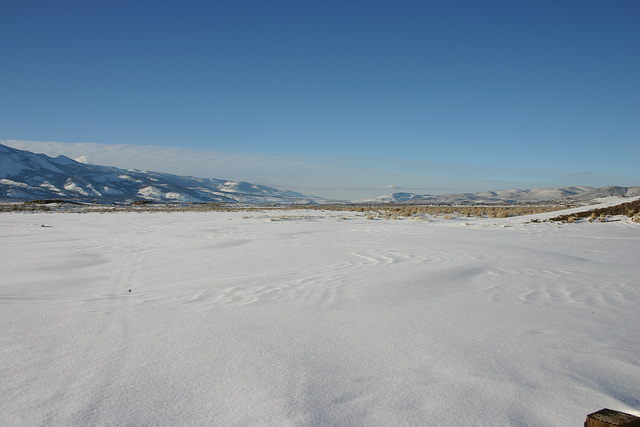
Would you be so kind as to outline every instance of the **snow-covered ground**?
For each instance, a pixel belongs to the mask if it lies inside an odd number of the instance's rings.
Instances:
[[[346,426],[432,425],[557,426],[582,425],[588,413],[607,407],[640,415],[640,226],[627,220],[609,223],[525,224],[521,218],[495,219],[369,220],[362,214],[313,211],[256,212],[72,214],[0,214],[0,372],[0,425],[205,425]]]

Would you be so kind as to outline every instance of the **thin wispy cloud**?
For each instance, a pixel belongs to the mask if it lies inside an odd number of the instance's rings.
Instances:
[[[177,147],[123,144],[113,145],[93,143],[75,143],[5,140],[3,144],[17,148],[52,156],[63,155],[87,163],[114,166],[127,169],[151,170],[182,175],[252,182],[301,192],[331,199],[351,200],[374,197],[395,192],[409,192],[419,194],[437,194],[471,192],[512,188],[527,188],[578,185],[597,186],[612,185],[637,185],[638,178],[573,171],[542,170],[476,166],[367,156],[281,155],[258,153],[228,152]]]

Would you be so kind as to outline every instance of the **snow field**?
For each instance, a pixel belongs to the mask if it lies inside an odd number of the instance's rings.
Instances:
[[[414,221],[367,220],[363,215],[312,211],[286,212],[132,213],[106,214],[2,214],[0,222],[3,255],[0,259],[0,370],[0,425],[276,425],[280,426],[389,425],[506,425],[523,426],[582,425],[587,414],[605,407],[640,414],[640,263],[640,226],[627,221],[613,223],[523,224],[521,218]]]

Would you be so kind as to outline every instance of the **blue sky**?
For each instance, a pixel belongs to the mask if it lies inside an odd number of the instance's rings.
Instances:
[[[166,168],[168,172],[255,181],[328,197],[355,198],[408,190],[421,193],[437,193],[573,185],[640,185],[640,2],[632,1],[307,1],[22,1],[0,1],[0,140],[22,141],[49,154],[83,155],[90,161],[144,169]],[[161,153],[172,153],[173,162],[158,162]]]

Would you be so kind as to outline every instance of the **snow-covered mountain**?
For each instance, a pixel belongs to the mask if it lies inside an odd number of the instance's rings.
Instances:
[[[363,200],[359,202],[376,203],[438,204],[446,205],[461,204],[493,204],[546,203],[583,203],[596,201],[600,199],[613,196],[622,197],[631,197],[640,196],[640,187],[622,187],[612,186],[596,188],[581,186],[573,187],[544,188],[526,189],[514,189],[473,193],[434,195],[420,195],[412,193],[395,193],[372,199]]]
[[[358,202],[373,203],[398,203],[407,202],[413,200],[421,200],[427,196],[423,196],[413,193],[401,192],[397,192],[387,195],[383,195],[372,199],[368,199],[358,200]]]
[[[158,202],[230,202],[253,203],[314,203],[323,202],[321,198],[255,184],[208,178],[180,176],[158,172],[122,169],[115,167],[83,164],[64,156],[52,157],[0,145],[0,200],[66,199],[79,201],[124,202],[147,200]],[[640,196],[640,187],[607,187],[595,188],[583,186],[554,188],[516,189],[458,194],[435,195],[400,192],[365,200],[357,201],[363,203],[452,204],[506,204],[529,203],[585,203],[612,196],[625,197]]]
[[[149,200],[157,202],[232,202],[255,203],[313,203],[322,199],[286,190],[282,190],[255,184],[214,179],[179,176],[165,173],[135,170],[126,170],[113,167],[83,164],[64,156],[51,157],[5,146],[0,143],[0,200],[69,199],[80,201],[129,202],[140,200]]]

